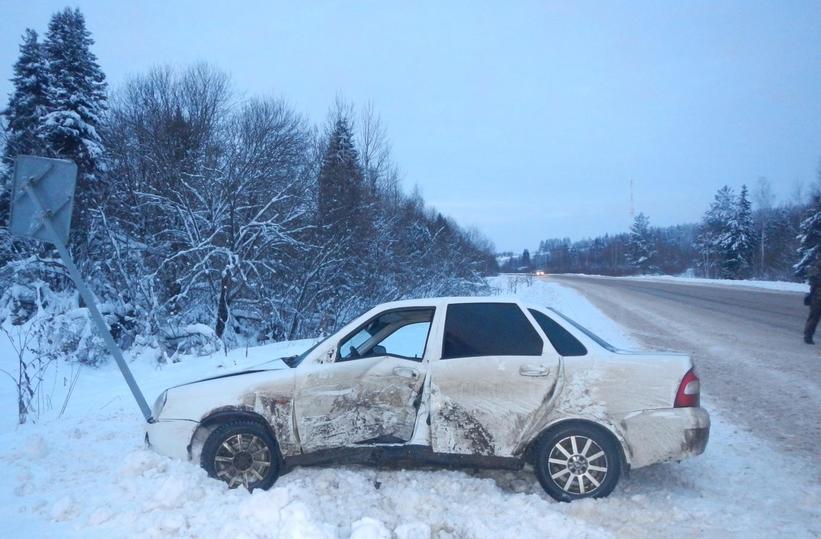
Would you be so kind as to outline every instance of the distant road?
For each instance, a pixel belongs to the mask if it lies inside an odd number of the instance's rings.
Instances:
[[[815,346],[805,345],[802,340],[807,308],[803,306],[801,293],[727,286],[580,276],[551,275],[543,277],[577,289],[609,316],[621,324],[646,346],[661,349],[681,350],[692,354],[701,375],[704,395],[721,409],[723,415],[749,430],[777,444],[782,451],[816,459],[821,449],[821,332]]]
[[[807,311],[802,302],[803,294],[755,288],[706,284],[690,284],[678,282],[664,282],[647,280],[555,275],[554,279],[581,287],[596,285],[632,295],[638,295],[704,312],[701,314],[728,316],[749,324],[764,326],[760,328],[767,331],[780,330],[792,341],[796,339],[796,334],[801,338]],[[803,351],[806,347],[798,347]]]

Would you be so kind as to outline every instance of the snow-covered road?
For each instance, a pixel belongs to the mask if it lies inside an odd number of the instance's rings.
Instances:
[[[10,386],[0,386],[0,409],[9,411],[0,419],[0,522],[17,537],[357,537],[440,538],[507,537],[813,537],[821,534],[821,486],[807,481],[809,463],[798,455],[784,454],[776,445],[726,421],[720,409],[711,409],[714,424],[706,454],[679,464],[665,464],[635,471],[608,499],[559,504],[544,494],[530,471],[513,472],[418,470],[387,470],[352,467],[298,469],[282,477],[268,492],[228,491],[223,484],[209,479],[196,465],[168,459],[143,448],[140,415],[113,365],[101,370],[83,370],[64,415],[58,419],[67,372],[53,372],[52,411],[44,413],[37,424],[14,426],[14,401]],[[145,358],[134,358],[134,373],[151,398],[169,385],[297,351],[309,345],[308,341],[255,348],[158,367]],[[502,290],[536,303],[553,305],[620,346],[635,347],[633,338],[574,290],[553,283],[521,281],[511,288],[506,277],[495,280]],[[7,348],[0,349],[4,369],[10,360]],[[714,404],[708,391],[704,404]]]

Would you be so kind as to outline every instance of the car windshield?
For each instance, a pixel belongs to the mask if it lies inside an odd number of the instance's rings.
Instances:
[[[300,365],[305,358],[319,346],[327,341],[335,333],[331,333],[327,336],[319,340],[313,345],[309,348],[300,354],[286,357],[280,358],[288,367],[295,368]],[[360,315],[354,318],[359,318]],[[364,311],[363,314],[368,311]]]
[[[554,308],[547,307],[562,318],[595,342],[602,347],[611,352],[617,353],[618,349],[604,340],[600,337]]]

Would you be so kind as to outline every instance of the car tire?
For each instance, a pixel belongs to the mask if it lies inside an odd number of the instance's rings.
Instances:
[[[209,435],[204,444],[201,456],[201,465],[211,477],[227,482],[229,489],[244,485],[250,492],[257,488],[266,490],[272,486],[278,478],[281,467],[281,455],[277,442],[265,426],[254,420],[240,419],[220,425]]]
[[[572,423],[549,431],[538,441],[534,449],[533,462],[537,477],[544,490],[556,500],[566,502],[589,497],[600,498],[609,495],[615,487],[621,474],[622,466],[622,455],[618,443],[612,435],[603,429],[581,423]]]

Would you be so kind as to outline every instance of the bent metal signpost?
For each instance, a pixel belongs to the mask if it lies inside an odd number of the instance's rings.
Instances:
[[[146,420],[152,422],[151,411],[125,360],[96,304],[95,298],[80,274],[65,245],[69,237],[78,166],[73,161],[30,156],[18,156],[15,162],[13,186],[11,201],[11,214],[8,229],[11,234],[47,242],[54,245],[88,308],[91,318],[110,353],[115,359]]]

